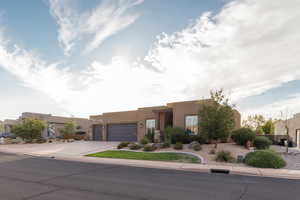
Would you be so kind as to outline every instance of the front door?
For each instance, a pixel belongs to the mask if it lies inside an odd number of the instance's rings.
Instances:
[[[94,125],[93,128],[93,140],[96,141],[102,141],[102,125]]]

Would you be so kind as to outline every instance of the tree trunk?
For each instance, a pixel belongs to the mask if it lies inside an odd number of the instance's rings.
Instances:
[[[289,152],[289,128],[287,128],[287,140],[286,151],[287,155]]]
[[[218,145],[218,141],[216,140],[214,140],[214,148],[217,149]]]

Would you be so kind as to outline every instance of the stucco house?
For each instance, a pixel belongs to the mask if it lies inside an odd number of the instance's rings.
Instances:
[[[4,133],[4,122],[0,120],[0,134]]]
[[[44,121],[46,125],[46,129],[42,132],[42,137],[46,138],[57,137],[61,136],[59,130],[64,127],[65,124],[69,122],[74,122],[77,126],[77,133],[82,135],[86,135],[88,136],[89,127],[90,127],[89,119],[81,118],[68,117],[54,116],[50,114],[34,113],[28,112],[24,112],[18,119],[14,120],[4,120],[3,125],[4,123],[4,132],[7,133],[11,133],[11,128],[15,125],[19,123],[23,120],[27,118],[36,119]]]
[[[11,130],[14,125],[18,123],[18,120],[10,119],[6,119],[3,121],[4,133],[11,133]]]
[[[137,141],[143,138],[147,132],[151,131],[156,133],[163,134],[164,129],[169,126],[174,127],[181,127],[195,135],[199,132],[198,127],[199,118],[198,114],[201,103],[208,103],[212,100],[198,100],[196,101],[189,101],[169,103],[167,105],[151,107],[145,107],[130,111],[104,113],[101,115],[96,115],[90,116],[91,129],[90,130],[90,137],[92,140],[105,141]],[[239,112],[235,110],[235,122],[236,128],[239,128],[241,123],[241,116]]]
[[[293,145],[299,148],[300,148],[300,113],[297,113],[291,118],[287,120],[287,124],[289,128],[289,135],[292,142],[293,140]],[[277,120],[279,121],[275,122],[275,127],[274,134],[275,136],[286,135],[286,133],[285,122],[282,120]]]
[[[46,138],[51,137],[57,137],[61,136],[60,132],[59,130],[64,127],[65,124],[69,122],[73,122],[76,124],[77,132],[78,133],[83,135],[88,134],[89,126],[90,126],[89,121],[88,119],[82,118],[68,117],[54,116],[50,114],[35,113],[26,112],[22,114],[19,120],[22,120],[27,118],[43,120],[46,124],[46,128],[42,134],[42,137]]]

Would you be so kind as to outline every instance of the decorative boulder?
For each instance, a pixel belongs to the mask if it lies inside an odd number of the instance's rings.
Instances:
[[[161,143],[153,143],[153,145],[152,145],[155,149],[159,149],[163,148],[163,144]]]
[[[195,141],[191,142],[188,146],[189,149],[194,149],[195,146],[199,146],[201,144],[199,142]]]
[[[142,148],[142,146],[138,144],[134,143],[130,143],[129,145],[128,143],[128,148],[132,150],[137,150]]]
[[[155,151],[157,149],[154,144],[146,144],[143,149],[143,151]]]

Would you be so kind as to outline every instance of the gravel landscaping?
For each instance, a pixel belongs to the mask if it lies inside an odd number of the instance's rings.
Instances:
[[[200,155],[204,160],[206,164],[220,165],[237,166],[244,166],[244,164],[242,163],[231,163],[219,162],[215,161],[215,154],[210,154],[211,149],[213,149],[214,145],[215,144],[203,144],[202,146],[201,144],[202,150],[198,151],[194,151],[194,150],[188,148],[188,145],[184,145],[184,146],[183,150],[175,150],[172,148],[166,148],[157,150],[157,152],[163,151],[182,152],[180,151],[191,152]],[[242,146],[237,145],[233,143],[219,143],[216,152],[224,150],[225,151],[230,151],[232,156],[236,159],[238,155],[246,156],[245,155],[250,152],[249,150]]]

